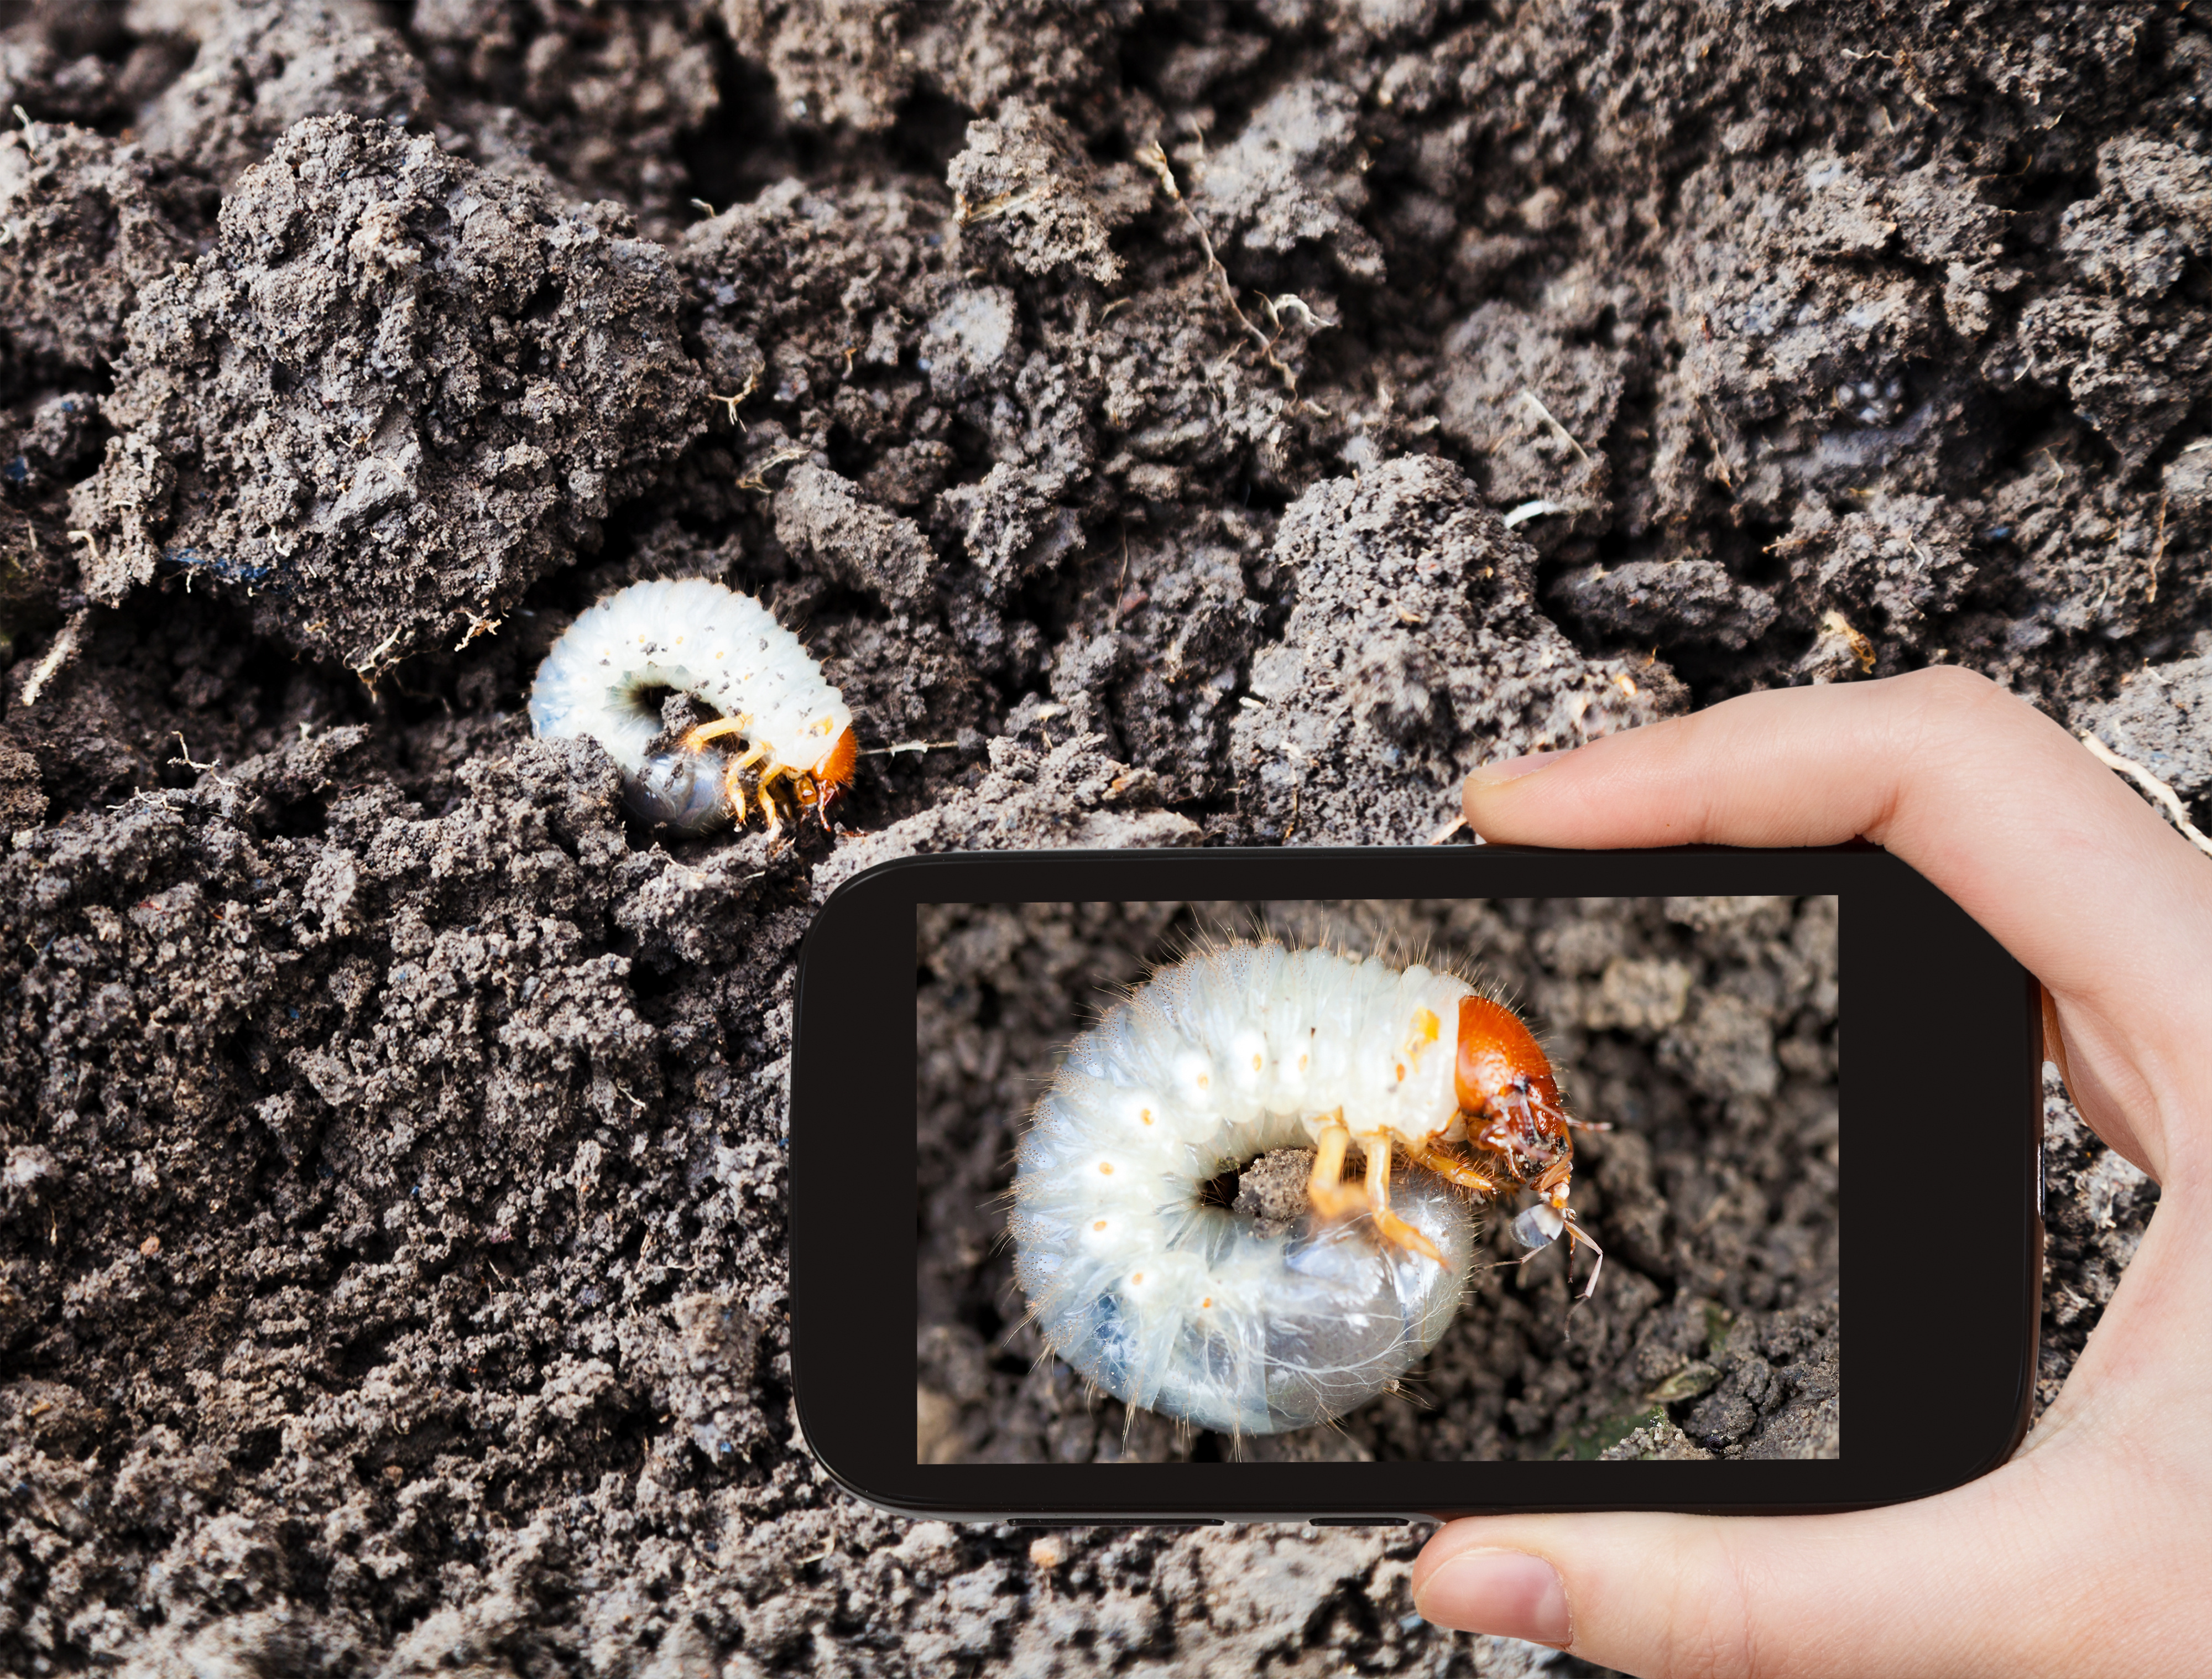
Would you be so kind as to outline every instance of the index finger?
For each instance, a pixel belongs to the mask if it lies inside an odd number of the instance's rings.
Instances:
[[[1708,843],[1767,847],[1831,844],[1862,836],[1900,855],[1971,915],[2057,995],[2075,1067],[2088,1068],[2141,1146],[2125,1150],[2165,1180],[2185,1113],[2208,1097],[2196,1048],[2212,1014],[2212,867],[2058,725],[1983,677],[1942,667],[1880,682],[1752,693],[1692,715],[1605,738],[1522,774],[1506,763],[1470,775],[1462,798],[1470,825],[1488,841],[1592,849]]]

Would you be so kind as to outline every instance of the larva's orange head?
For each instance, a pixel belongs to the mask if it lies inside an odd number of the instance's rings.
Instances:
[[[1559,1092],[1547,1057],[1525,1024],[1511,1009],[1491,999],[1470,995],[1461,1002],[1455,1068],[1455,1093],[1462,1111],[1471,1116],[1504,1117],[1522,1115],[1549,1120],[1539,1126],[1538,1135],[1565,1128]]]
[[[1534,1191],[1540,1199],[1511,1220],[1509,1228],[1515,1240],[1531,1250],[1545,1246],[1564,1234],[1577,1245],[1589,1245],[1599,1256],[1581,1297],[1593,1293],[1604,1251],[1569,1208],[1572,1172],[1572,1132],[1559,1092],[1548,1058],[1523,1021],[1510,1008],[1491,999],[1471,995],[1462,1001],[1455,1065],[1455,1093],[1469,1144],[1498,1156],[1513,1185]]]
[[[850,727],[844,729],[808,772],[814,788],[814,800],[826,806],[853,776],[858,756],[857,740]]]

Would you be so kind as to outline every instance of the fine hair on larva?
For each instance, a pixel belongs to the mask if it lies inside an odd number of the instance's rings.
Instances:
[[[1454,1025],[1469,1000],[1481,1019],[1508,1011],[1471,979],[1417,962],[1352,954],[1340,940],[1288,946],[1256,922],[1249,934],[1202,935],[1122,995],[1068,1044],[1019,1141],[1011,1221],[1016,1281],[1048,1349],[1098,1389],[1181,1423],[1243,1438],[1328,1422],[1390,1389],[1435,1345],[1464,1299],[1477,1237],[1470,1179],[1494,1198],[1534,1183],[1448,1156],[1443,1144],[1468,1137],[1455,1077]],[[1266,1222],[1209,1198],[1206,1185],[1280,1149],[1316,1149],[1308,1205]],[[1589,1241],[1565,1208],[1565,1173],[1553,1171],[1553,1222],[1515,1220],[1516,1237],[1534,1247],[1566,1231]],[[1363,1189],[1338,1181],[1346,1154],[1366,1159]]]
[[[752,772],[755,798],[772,829],[781,826],[775,791],[785,782],[797,803],[819,810],[852,774],[857,753],[851,711],[798,638],[756,599],[708,579],[638,581],[606,598],[580,615],[548,654],[536,677],[528,708],[535,733],[549,738],[591,737],[611,755],[621,773],[626,806],[638,819],[684,834],[704,833],[748,813],[744,775]],[[720,715],[690,730],[674,751],[653,751],[664,726],[655,695],[672,690],[691,695]],[[743,751],[726,757],[708,745],[742,740]]]

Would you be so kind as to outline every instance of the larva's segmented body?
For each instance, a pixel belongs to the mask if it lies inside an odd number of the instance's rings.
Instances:
[[[757,795],[772,827],[781,823],[772,795],[777,782],[788,780],[797,803],[818,809],[851,776],[857,754],[851,712],[799,642],[757,600],[706,579],[636,582],[583,613],[556,644],[539,669],[528,707],[533,727],[541,737],[597,739],[623,773],[626,803],[639,818],[686,832],[702,832],[747,812],[742,772],[755,770]],[[691,731],[676,752],[648,755],[663,724],[653,695],[667,689],[692,694],[722,715]],[[725,764],[705,750],[709,739],[742,736],[746,750]]]
[[[1276,1432],[1334,1418],[1384,1390],[1434,1345],[1460,1305],[1474,1246],[1474,1215],[1450,1182],[1492,1197],[1527,1188],[1543,1197],[1512,1225],[1523,1244],[1540,1247],[1563,1232],[1590,1241],[1566,1207],[1572,1145],[1547,1062],[1513,1013],[1454,976],[1264,941],[1215,948],[1162,970],[1071,1045],[1020,1146],[1013,1229],[1017,1278],[1052,1349],[1115,1396],[1198,1426],[1239,1434]],[[1219,1174],[1285,1146],[1316,1149],[1307,1216],[1271,1235],[1247,1214],[1204,1201],[1201,1188]],[[1367,1159],[1364,1184],[1340,1182],[1346,1151],[1356,1145]],[[1413,1168],[1391,1183],[1394,1153]]]

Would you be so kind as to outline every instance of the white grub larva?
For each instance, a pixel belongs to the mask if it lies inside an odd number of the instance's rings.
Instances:
[[[528,709],[537,734],[555,738],[592,737],[605,749],[622,771],[626,804],[637,818],[684,833],[702,833],[747,813],[743,772],[757,772],[757,797],[772,830],[781,825],[773,794],[787,780],[798,806],[819,810],[852,774],[857,750],[849,709],[798,640],[757,600],[706,579],[641,581],[616,593],[583,613],[554,646],[538,672]],[[665,690],[690,693],[721,715],[690,731],[674,752],[648,753],[663,725],[657,697]],[[725,761],[707,746],[724,736],[741,736],[744,750]]]
[[[1263,941],[1225,944],[1161,970],[1071,1044],[1020,1145],[1012,1227],[1017,1280],[1050,1348],[1084,1376],[1127,1403],[1233,1435],[1274,1433],[1334,1418],[1388,1388],[1438,1340],[1463,1297],[1474,1244],[1474,1214],[1452,1183],[1488,1200],[1528,1189],[1539,1197],[1510,1227],[1524,1246],[1542,1247],[1561,1234],[1597,1248],[1568,1208],[1572,1136],[1547,1060],[1513,1011],[1451,975]],[[1270,1234],[1248,1214],[1205,1201],[1203,1187],[1220,1174],[1283,1147],[1316,1149],[1305,1216]],[[1341,1182],[1344,1162],[1356,1148],[1366,1165],[1359,1183]]]

